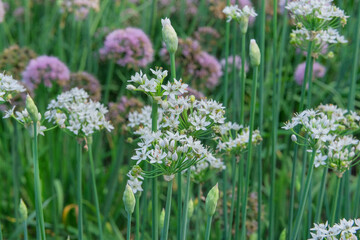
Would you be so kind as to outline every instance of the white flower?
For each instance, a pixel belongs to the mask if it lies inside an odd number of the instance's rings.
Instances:
[[[4,119],[12,117],[14,113],[14,110],[16,106],[14,106],[10,109],[5,111],[5,115],[3,117]]]
[[[319,153],[317,154],[316,155],[314,160],[314,164],[315,168],[320,167],[318,166],[326,165],[326,161],[327,157],[326,155],[321,155],[323,154]]]

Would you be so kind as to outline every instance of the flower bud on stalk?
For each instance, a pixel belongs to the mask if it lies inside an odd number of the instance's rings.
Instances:
[[[37,108],[33,100],[30,96],[31,95],[27,95],[26,100],[26,109],[28,112],[30,117],[35,124],[37,122],[39,117],[39,113]]]
[[[261,55],[260,50],[255,40],[253,38],[250,42],[250,61],[252,66],[254,67],[258,67],[260,65]]]
[[[244,16],[240,18],[239,23],[240,27],[240,31],[242,34],[246,34],[248,29],[249,17],[250,16]]]
[[[163,208],[160,214],[159,225],[160,229],[163,229],[165,216],[165,209]]]
[[[188,218],[190,219],[192,217],[194,210],[194,204],[192,199],[190,199],[188,203]]]
[[[134,211],[135,206],[136,202],[134,194],[130,186],[127,184],[125,189],[123,197],[123,201],[125,206],[126,211],[130,214],[132,214]]]
[[[177,34],[172,26],[169,18],[166,18],[161,20],[163,28],[162,29],[162,34],[163,40],[165,43],[168,51],[173,54],[174,53],[177,51],[178,45],[178,39]]]
[[[26,221],[26,220],[28,217],[28,211],[26,205],[22,199],[20,199],[19,210],[20,217],[20,221],[22,222]]]
[[[211,216],[214,215],[216,208],[219,197],[219,193],[218,184],[216,184],[209,192],[206,198],[206,211],[207,215]]]

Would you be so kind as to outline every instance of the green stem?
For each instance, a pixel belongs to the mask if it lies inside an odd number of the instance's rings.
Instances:
[[[0,225],[0,240],[3,240],[2,233],[1,223]]]
[[[79,144],[77,144],[77,190],[78,211],[78,239],[81,240],[83,239],[83,215],[82,196],[82,146],[80,142]]]
[[[297,160],[298,146],[296,143],[294,147],[294,152],[292,164],[292,174],[290,190],[290,197],[289,214],[289,218],[287,234],[287,240],[289,240],[292,235],[292,227],[294,211],[295,188],[296,172]],[[298,112],[299,112],[303,111],[304,107],[304,102],[306,89],[308,74],[309,76],[308,71],[310,64],[312,49],[312,42],[309,42],[307,53],[306,65],[305,69],[304,78],[302,85],[301,97]]]
[[[259,126],[259,130],[261,134],[263,131],[263,127],[264,105],[264,86],[265,64],[265,28],[266,20],[265,22],[266,13],[265,8],[266,10],[266,4],[265,0],[261,0],[260,24],[260,36],[259,43],[260,51],[262,54],[259,70]],[[262,141],[258,147],[257,159],[258,167],[258,214],[257,218],[258,222],[258,240],[262,239],[261,237],[262,225],[262,221],[261,217],[262,213],[262,159]]]
[[[296,239],[299,231],[300,229],[301,221],[304,211],[307,200],[308,192],[309,194],[309,189],[311,184],[314,166],[314,160],[316,155],[316,151],[314,148],[312,154],[311,159],[309,165],[309,170],[307,175],[306,182],[304,188],[304,193],[300,201],[299,207],[294,227],[294,231],[291,238],[289,239]]]
[[[227,203],[227,172],[225,168],[222,173],[223,189],[223,210],[224,224],[223,239],[227,239],[228,219],[228,217],[227,210],[228,212]]]
[[[212,215],[208,215],[207,219],[206,232],[205,236],[205,240],[209,240],[210,239],[211,227],[212,217],[213,217]]]
[[[149,35],[152,37],[154,37],[154,32],[156,24],[156,16],[157,4],[157,0],[152,0],[151,8],[151,12],[149,26]]]
[[[158,180],[156,177],[152,179],[152,207],[152,239],[158,239],[158,191],[157,187],[158,183],[157,184]],[[153,99],[152,110],[152,130],[153,132],[157,131],[158,108],[158,103],[154,100]]]
[[[188,206],[190,190],[190,178],[191,174],[190,171],[190,167],[187,171],[187,179],[186,186],[184,203],[182,219],[181,230],[181,239],[184,240],[186,239],[187,224],[188,218]]]
[[[170,53],[171,67],[171,79],[172,77],[171,81],[175,81],[173,80],[176,79],[176,70],[175,57],[175,53]]]
[[[279,96],[277,80],[277,33],[278,35],[277,28],[277,9],[278,1],[274,0],[273,3],[273,30],[272,28],[273,34],[273,67],[272,71],[273,83],[273,89],[272,118],[273,116],[272,123],[272,143],[271,147],[272,151],[271,161],[270,180],[270,188],[269,211],[269,239],[272,240],[274,239],[275,210],[275,180],[276,162],[277,140],[278,136],[277,132],[278,126],[277,118],[278,114],[278,102]]]
[[[253,146],[252,142],[252,138],[254,127],[255,116],[256,100],[257,83],[258,73],[258,67],[255,67],[253,75],[252,90],[251,96],[250,117],[249,135],[248,144],[248,153],[246,161],[246,178],[244,184],[245,184],[245,188],[243,200],[242,205],[242,239],[246,239],[246,219],[247,207],[248,192],[250,176],[251,166],[252,150]]]
[[[127,214],[127,240],[130,240],[131,234],[131,214],[129,211]]]
[[[109,100],[109,96],[111,80],[112,79],[115,66],[115,64],[114,60],[111,60],[109,64],[106,79],[105,91],[104,98],[104,102],[105,106],[107,104]]]
[[[240,204],[242,191],[242,187],[243,169],[244,163],[240,160],[238,164],[238,172],[237,187],[236,206],[237,206],[236,210],[235,221],[235,240],[236,240],[239,238],[240,230],[239,232],[240,224],[240,212],[241,206]]]
[[[246,34],[242,34],[241,39],[241,60],[242,66],[241,70],[240,87],[240,124],[243,124],[244,122],[244,113],[245,95],[245,63],[246,55],[245,48]]]
[[[177,231],[177,239],[181,239],[182,233],[181,231],[183,227],[182,216],[182,180],[181,172],[180,171],[177,175],[177,182],[178,186],[177,197],[178,209],[177,220],[178,224]]]
[[[201,215],[202,211],[201,213],[201,184],[198,184],[197,199],[198,203],[196,211],[196,219],[198,223],[200,223],[202,218]],[[195,230],[196,235],[196,239],[199,240],[200,238],[200,224],[196,224],[195,226],[196,232]]]
[[[335,216],[338,208],[339,208],[338,204],[338,200],[340,193],[340,186],[341,178],[339,177],[337,177],[336,184],[335,196],[332,208],[331,215],[329,223],[330,226],[334,224],[335,220]]]
[[[230,22],[227,21],[225,27],[225,58],[224,77],[224,85],[223,92],[224,90],[223,97],[223,101],[225,108],[228,104],[228,86],[229,84],[228,79],[229,75],[228,70],[228,59],[229,55],[230,39]],[[229,5],[230,0],[227,0],[227,5]]]
[[[169,180],[171,181],[168,181],[167,195],[166,204],[165,214],[164,225],[162,231],[161,240],[167,240],[168,238],[168,234],[170,218],[171,205],[172,195],[172,186],[173,180]]]
[[[320,188],[320,194],[318,199],[316,215],[315,216],[315,223],[319,223],[321,215],[322,206],[324,198],[325,193],[326,179],[328,171],[328,169],[326,166],[323,171],[323,173]]]
[[[353,66],[351,78],[351,82],[349,91],[348,108],[350,110],[354,110],[355,104],[356,83],[357,81],[357,73],[359,65],[359,60],[360,34],[360,17],[359,19],[360,11],[360,5],[358,2],[358,13],[357,22],[355,30],[355,37],[354,42],[355,46],[354,55]]]
[[[311,106],[312,93],[312,89],[313,71],[314,58],[312,57],[310,57],[310,63],[308,77],[308,87],[307,104],[307,108],[310,108]]]
[[[228,227],[229,226],[228,230],[227,239],[230,240],[232,237],[232,231],[233,219],[235,204],[235,196],[236,178],[236,169],[237,171],[236,164],[236,160],[235,156],[232,156],[232,170],[231,179],[233,182],[232,184],[231,197],[232,195],[231,202],[230,212],[229,223]]]
[[[11,148],[12,154],[12,164],[13,176],[14,198],[15,214],[16,222],[20,221],[19,220],[19,214],[18,207],[15,206],[19,206],[19,178],[20,180],[19,168],[20,162],[19,164],[18,145],[18,140],[19,142],[18,135],[18,128],[16,120],[13,119],[13,129],[14,129]]]
[[[94,163],[93,158],[92,143],[92,139],[89,139],[88,144],[89,155],[90,167],[91,174],[92,188],[94,196],[96,211],[97,220],[99,233],[99,239],[102,240],[103,238],[103,234],[101,218],[99,204],[98,196],[97,191],[95,175]]]
[[[24,233],[24,240],[28,240],[28,236],[27,225],[27,220],[25,219],[23,223]],[[1,236],[0,238],[1,240]]]
[[[42,240],[46,240],[45,229],[43,212],[41,196],[41,186],[39,169],[38,154],[38,144],[37,127],[37,123],[33,123],[33,134],[34,132],[33,141],[33,156],[34,172],[34,176],[35,198],[36,216],[37,234],[37,238]]]
[[[140,196],[138,193],[136,196],[135,216],[136,223],[135,230],[135,240],[139,240],[140,238],[139,234],[140,230],[140,215],[139,206],[140,204],[139,200]]]

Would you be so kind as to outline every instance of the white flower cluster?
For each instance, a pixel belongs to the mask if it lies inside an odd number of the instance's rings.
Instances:
[[[292,17],[296,19],[301,18],[313,18],[320,19],[328,21],[338,18],[346,22],[346,20],[348,17],[343,10],[333,5],[333,0],[296,0],[294,1],[289,1],[286,7],[291,13]]]
[[[227,16],[227,21],[229,22],[232,20],[240,21],[240,19],[245,17],[246,18],[252,17],[256,17],[257,15],[253,7],[245,6],[241,9],[237,6],[239,5],[229,5],[231,6],[227,6],[223,9],[223,13]]]
[[[358,239],[356,235],[357,232],[360,228],[360,219],[351,220],[342,219],[341,218],[340,223],[338,223],[333,226],[329,226],[327,221],[324,225],[323,223],[318,224],[314,224],[314,228],[311,228],[311,238],[308,240],[335,240],[339,239],[344,240],[356,240]]]
[[[142,73],[142,71],[132,76],[128,82],[134,83],[137,87],[131,84],[127,85],[127,89],[141,91],[151,96],[171,96],[169,97],[179,96],[187,92],[187,84],[182,83],[182,80],[176,80],[175,78],[173,82],[169,82],[165,85],[162,85],[164,78],[167,76],[168,72],[160,69],[155,69],[157,70],[150,69],[155,76],[155,78],[148,78],[147,75]]]
[[[21,92],[25,92],[26,90],[22,84],[18,81],[13,79],[13,77],[2,73],[0,73],[0,103],[8,101],[13,97],[13,95]]]
[[[290,12],[298,29],[292,31],[291,36],[291,43],[305,50],[309,41],[312,41],[316,44],[313,48],[313,53],[320,54],[325,45],[330,46],[334,44],[341,44],[348,43],[344,36],[340,35],[337,29],[340,22],[343,27],[346,24],[348,16],[345,15],[344,11],[333,5],[333,0],[296,0],[288,3],[286,7]]]
[[[56,99],[52,100],[48,106],[48,110],[45,114],[45,118],[49,121],[69,131],[79,137],[86,137],[91,135],[95,132],[105,128],[109,133],[113,128],[109,121],[106,120],[105,115],[108,111],[106,107],[98,102],[93,102],[89,97],[89,95],[82,89],[74,88],[59,95],[58,95]]]
[[[224,151],[229,152],[233,151],[238,152],[244,151],[248,146],[249,140],[249,128],[247,127],[245,128],[235,123],[228,122],[220,126],[220,132],[221,136],[219,137],[218,138],[217,149],[220,151]],[[255,130],[252,134],[252,144],[257,144],[261,142],[262,140],[259,130]],[[231,131],[235,131],[235,136],[232,135],[234,135]]]
[[[359,129],[360,117],[357,113],[339,108],[337,106],[328,104],[330,105],[320,105],[316,110],[310,109],[295,115],[290,122],[286,123],[283,128],[287,130],[292,130],[294,134],[291,138],[298,143],[298,139],[309,143],[310,151],[316,151],[314,166],[317,167],[325,165],[335,170],[341,176],[343,172],[350,168],[352,161],[358,157],[360,152],[360,145],[359,140],[352,135],[352,132]],[[300,135],[294,130],[297,126],[301,127]],[[308,139],[307,139],[301,135],[308,134]]]

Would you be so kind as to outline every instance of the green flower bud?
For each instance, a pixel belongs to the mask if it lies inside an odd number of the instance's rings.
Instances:
[[[192,95],[190,96],[190,100],[193,104],[194,103],[196,99],[194,95]]]
[[[20,219],[21,222],[25,221],[28,217],[28,211],[26,205],[22,199],[20,199],[19,209]]]
[[[188,218],[190,219],[192,217],[194,210],[194,204],[192,199],[190,199],[188,203]]]
[[[165,217],[165,209],[163,208],[160,214],[159,225],[160,229],[163,229]]]
[[[33,122],[37,122],[38,120],[38,116],[39,118],[38,113],[39,113],[37,108],[33,100],[30,96],[31,95],[27,95],[26,100],[26,110],[28,111],[29,115]]]
[[[280,240],[285,240],[286,238],[286,227],[281,233],[279,239]]]
[[[254,67],[258,67],[260,65],[261,55],[260,50],[255,40],[253,38],[250,42],[250,61],[252,66]]]
[[[136,202],[135,197],[131,188],[128,184],[127,184],[125,189],[123,197],[123,201],[125,206],[126,211],[131,214],[135,211],[134,210]]]
[[[240,31],[242,34],[246,34],[248,29],[249,17],[250,16],[243,16],[242,18],[241,16],[239,23],[240,27]]]
[[[168,51],[173,54],[174,53],[177,51],[178,45],[178,39],[176,31],[174,29],[171,24],[170,19],[166,18],[161,20],[163,28],[162,29],[162,34],[163,40],[165,43]]]
[[[216,208],[219,197],[219,193],[218,184],[216,184],[209,192],[206,198],[206,211],[207,215],[211,215],[210,216],[214,215]]]

